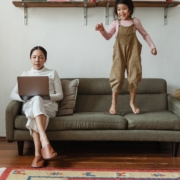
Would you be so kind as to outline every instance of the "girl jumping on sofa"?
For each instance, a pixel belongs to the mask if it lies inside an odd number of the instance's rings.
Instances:
[[[23,102],[22,111],[27,117],[27,121],[26,126],[29,130],[34,142],[35,148],[35,156],[30,167],[39,168],[44,166],[44,160],[48,160],[53,158],[57,156],[57,154],[52,147],[48,139],[45,131],[48,125],[49,118],[55,117],[58,109],[58,105],[56,101],[62,100],[63,95],[61,83],[58,75],[56,71],[48,69],[44,65],[46,61],[47,57],[47,51],[42,47],[38,46],[33,48],[30,52],[30,59],[32,64],[32,68],[28,71],[24,71],[21,76],[49,76],[49,88],[50,100],[44,100],[39,96],[35,96],[30,99],[24,102],[20,97],[18,93],[18,88],[17,83],[11,94],[11,98],[14,100],[21,101]]]
[[[109,111],[112,115],[116,113],[117,100],[119,92],[121,91],[124,80],[124,73],[127,68],[127,76],[128,86],[127,88],[130,93],[130,106],[134,114],[139,114],[140,110],[135,104],[136,90],[137,92],[138,84],[142,78],[141,55],[141,51],[142,45],[138,40],[136,36],[136,30],[140,31],[139,32],[151,48],[151,53],[154,55],[158,54],[156,48],[150,37],[143,27],[139,19],[134,17],[133,19],[132,16],[134,10],[134,6],[132,0],[116,0],[114,7],[114,15],[115,19],[110,26],[108,31],[106,31],[102,23],[96,25],[95,30],[99,30],[106,40],[109,40],[116,32],[116,40],[114,45],[113,56],[113,63],[110,75],[110,83],[112,90],[112,103]]]

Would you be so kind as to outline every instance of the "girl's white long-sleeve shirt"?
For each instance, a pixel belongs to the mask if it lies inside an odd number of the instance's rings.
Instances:
[[[59,77],[56,71],[54,70],[49,69],[45,67],[44,67],[40,70],[36,70],[32,68],[28,71],[24,71],[21,75],[22,76],[48,76],[49,78],[49,90],[50,100],[44,100],[44,104],[46,105],[50,105],[54,108],[53,109],[57,111],[58,110],[58,106],[55,102],[63,99],[63,94],[61,82]],[[16,84],[10,95],[11,99],[19,101],[24,102],[20,97],[18,91],[18,85]]]
[[[121,25],[127,27],[132,25],[133,23],[135,27],[142,36],[144,39],[148,44],[151,49],[154,48],[156,48],[154,44],[149,35],[143,27],[139,19],[137,18],[132,18],[134,19],[126,20],[120,20]],[[101,33],[106,40],[109,40],[116,32],[116,36],[117,36],[119,25],[119,23],[117,19],[113,21],[110,26],[108,30],[101,31]]]

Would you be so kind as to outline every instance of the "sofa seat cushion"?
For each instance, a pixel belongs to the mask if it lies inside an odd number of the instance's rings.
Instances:
[[[127,129],[127,120],[123,117],[119,115],[111,115],[107,112],[83,112],[79,113],[74,113],[73,115],[69,116],[59,116],[54,118],[50,118],[49,123],[47,130],[51,131],[68,130],[110,130]],[[25,126],[27,121],[26,117],[24,116],[17,116],[15,120],[15,127],[16,129],[20,129],[27,130]]]
[[[128,123],[128,129],[135,130],[180,130],[180,117],[179,117],[172,113],[168,111],[162,111],[160,112],[151,112],[135,115],[137,114],[128,114],[124,116],[127,119]]]

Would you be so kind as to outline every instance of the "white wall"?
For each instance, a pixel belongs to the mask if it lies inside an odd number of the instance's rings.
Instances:
[[[46,48],[48,52],[48,61],[46,66],[57,70],[60,77],[109,77],[112,59],[112,48],[114,41],[114,36],[110,41],[106,41],[99,33],[94,30],[95,24],[105,21],[105,8],[88,8],[88,22],[87,26],[84,26],[83,17],[83,8],[28,8],[28,25],[24,26],[23,12],[23,8],[17,8],[12,4],[11,0],[5,0],[1,2],[0,11],[0,79],[1,84],[0,101],[0,136],[5,136],[5,110],[7,105],[10,101],[9,95],[16,82],[16,77],[21,74],[23,70],[28,70],[31,66],[29,59],[29,51],[35,46],[40,45]],[[169,9],[168,16],[168,25],[164,25],[164,8],[136,8],[135,11],[134,16],[140,18],[143,25],[150,35],[157,47],[158,55],[156,56],[151,55],[150,49],[145,41],[138,35],[140,40],[143,45],[142,55],[143,75],[144,78],[163,78],[167,80],[169,93],[173,94],[177,88],[180,88],[180,73],[179,69],[180,65],[180,55],[179,51],[180,47],[179,43],[180,41],[180,23],[179,19],[180,15],[180,6]],[[112,22],[113,18],[112,8],[110,8],[110,17],[109,21]]]

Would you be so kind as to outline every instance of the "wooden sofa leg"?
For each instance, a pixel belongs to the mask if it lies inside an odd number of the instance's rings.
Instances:
[[[21,156],[23,155],[24,141],[17,141],[18,149],[18,155]]]
[[[172,147],[172,153],[173,157],[177,157],[178,150],[179,144],[179,142],[173,142]]]

